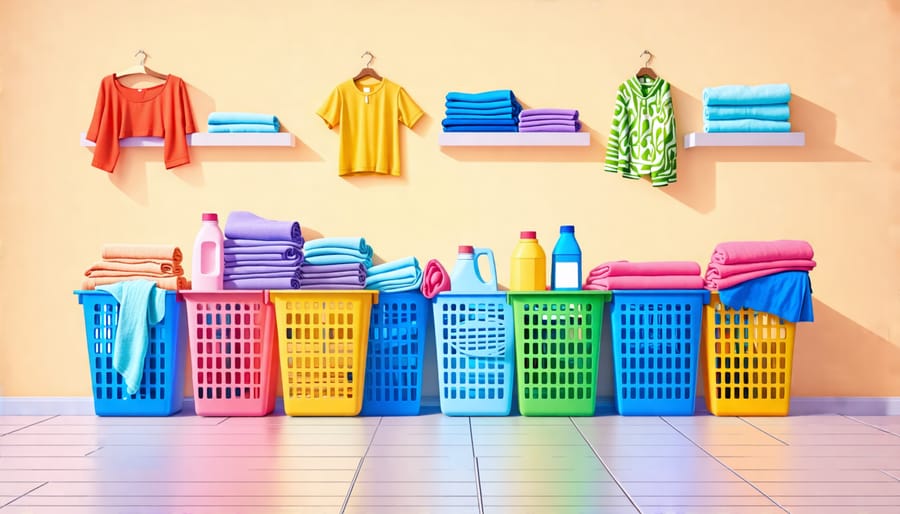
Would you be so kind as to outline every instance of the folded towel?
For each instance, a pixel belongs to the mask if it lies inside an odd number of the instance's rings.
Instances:
[[[107,292],[115,298],[119,305],[116,335],[113,343],[112,360],[113,367],[123,378],[128,394],[133,395],[138,391],[142,378],[145,358],[149,344],[150,327],[161,322],[165,315],[165,291],[158,289],[155,282],[146,280],[134,280],[130,281],[103,285],[96,288]]]
[[[788,104],[774,104],[772,105],[754,105],[732,106],[706,106],[703,111],[705,120],[759,119],[758,120],[789,121],[790,110]]]
[[[289,266],[273,265],[258,265],[230,264],[226,263],[224,270],[225,275],[255,274],[258,273],[289,273],[294,272],[299,273],[300,265]]]
[[[450,290],[450,277],[447,271],[438,260],[432,259],[427,262],[423,272],[423,278],[421,288],[423,295],[429,299],[433,299],[438,293]]]
[[[276,133],[280,131],[279,126],[259,124],[229,124],[225,125],[208,125],[208,133]]]
[[[92,276],[93,272],[104,271],[116,271],[130,273],[151,273],[167,275],[183,275],[184,271],[182,266],[170,260],[146,260],[142,262],[123,262],[119,260],[104,260],[93,263],[89,269],[85,271],[85,276]]]
[[[448,92],[446,96],[446,101],[480,102],[479,103],[502,101],[512,101],[515,97],[513,91],[506,89],[494,90],[476,93],[452,92]]]
[[[725,278],[713,278],[705,280],[705,287],[710,290],[730,288],[754,279],[789,271],[797,271],[808,272],[809,268],[805,266],[792,267],[789,266],[785,267],[773,267],[731,275]]]
[[[123,282],[139,280],[148,280],[155,283],[158,288],[169,290],[177,290],[190,289],[190,282],[183,276],[153,278],[144,276],[132,276],[114,277],[88,277],[83,280],[81,289],[88,290],[93,290],[101,286]]]
[[[367,275],[370,277],[380,274],[398,270],[402,270],[408,268],[419,268],[419,263],[416,257],[412,256],[408,256],[403,258],[370,267],[367,271]]]
[[[788,103],[791,98],[790,86],[785,83],[752,86],[744,85],[728,85],[705,88],[703,92],[703,105],[763,105]]]
[[[342,272],[362,273],[365,277],[366,267],[357,262],[353,263],[316,264],[307,262],[305,262],[300,267],[301,271],[304,275],[311,274]]]
[[[417,266],[411,266],[400,268],[380,273],[374,275],[368,274],[366,280],[366,287],[372,289],[379,289],[381,284],[386,283],[396,283],[397,281],[414,282],[419,283],[422,275],[421,269]]]
[[[705,275],[706,280],[726,278],[734,275],[761,270],[775,268],[796,268],[810,270],[814,269],[816,265],[816,261],[809,259],[787,259],[783,260],[769,261],[740,264],[726,264],[710,263],[707,268]]]
[[[771,313],[790,322],[814,321],[812,298],[812,291],[808,273],[801,271],[788,271],[750,280],[735,286],[719,290],[720,301],[726,306],[733,309],[749,308],[759,312]]]
[[[238,266],[265,266],[288,267],[297,267],[305,260],[301,254],[291,258],[286,258],[280,254],[270,254],[247,254],[225,255],[225,269]]]
[[[365,280],[360,280],[355,276],[345,276],[343,277],[332,277],[322,278],[314,277],[310,278],[304,277],[301,280],[301,289],[314,289],[321,288],[324,286],[343,286],[338,288],[356,289],[360,289],[364,288]]]
[[[537,115],[525,116],[520,113],[519,118],[520,122],[534,122],[541,121],[545,122],[566,121],[578,121],[578,116],[570,117],[559,115]]]
[[[704,120],[704,132],[709,133],[744,132],[791,132],[791,123],[787,121],[775,121],[752,119],[731,119],[729,120]]]
[[[421,287],[423,276],[420,271],[414,279],[404,278],[406,279],[399,279],[385,280],[371,285],[367,283],[365,287],[368,289],[376,289],[382,292],[396,292],[417,291]]]
[[[157,278],[161,278],[182,276],[183,273],[176,274],[172,273],[151,272],[137,271],[107,270],[96,270],[91,272],[88,276],[92,278],[105,277],[144,277],[148,279]]]
[[[501,126],[479,125],[468,125],[464,126],[458,126],[444,127],[443,132],[518,132],[518,127],[514,125],[512,126]]]
[[[304,282],[299,289],[306,290],[354,290],[365,289],[362,285],[338,283],[326,282],[322,282],[308,283]]]
[[[361,253],[372,253],[372,248],[366,242],[365,238],[359,237],[328,237],[324,238],[314,239],[306,242],[305,247],[307,251],[313,251],[321,249],[339,248],[343,248],[352,250],[356,250]]]
[[[588,290],[616,290],[621,289],[625,290],[636,289],[703,289],[705,285],[703,280],[700,276],[682,275],[660,275],[658,276],[615,276],[591,280],[584,285],[583,289]]]
[[[508,118],[504,119],[500,118],[449,118],[449,117],[442,120],[442,126],[446,127],[453,126],[475,125],[496,126],[514,126],[518,124],[517,120],[513,118]]]
[[[741,241],[725,242],[717,244],[711,256],[711,262],[719,264],[738,264],[773,261],[788,259],[812,259],[814,255],[812,247],[806,240],[773,240],[771,241]]]
[[[520,112],[520,117],[536,117],[547,116],[560,117],[564,119],[577,119],[579,116],[579,111],[574,109],[544,108],[534,108],[532,109],[525,109]]]
[[[271,289],[275,290],[282,289],[300,289],[300,280],[294,277],[268,277],[266,278],[244,278],[228,280],[223,281],[223,287],[226,289]]]
[[[447,101],[445,104],[445,108],[462,109],[490,109],[507,108],[512,107],[515,112],[521,112],[521,105],[514,101],[503,101],[483,102],[451,101]]]
[[[545,124],[529,126],[519,126],[519,132],[552,132],[556,133],[571,132],[579,132],[581,126],[580,123],[576,125],[554,124]]]
[[[274,268],[266,271],[250,272],[245,270],[237,269],[230,271],[226,271],[224,274],[224,280],[232,280],[258,278],[293,278],[300,279],[300,273],[298,269],[284,268],[282,269]]]
[[[532,121],[528,120],[521,120],[519,123],[520,128],[525,127],[555,126],[557,125],[581,128],[581,121],[572,119],[574,120],[536,120]]]
[[[227,239],[235,239],[265,240],[303,244],[304,240],[299,222],[295,221],[279,221],[266,219],[247,211],[232,211],[229,215],[225,225],[224,234]]]
[[[372,265],[371,258],[368,258],[357,255],[349,255],[333,253],[327,253],[327,254],[308,256],[310,255],[304,256],[304,262],[307,263],[317,265],[344,264],[360,264],[367,268]],[[345,252],[349,252],[348,250],[344,250]]]
[[[259,124],[278,125],[280,120],[274,115],[261,113],[243,112],[210,112],[207,123],[211,125],[220,124]]]
[[[509,117],[516,118],[519,110],[512,106],[489,109],[452,108],[447,108],[445,112],[446,116],[477,117],[485,116],[486,117]]]
[[[303,246],[303,242],[266,240],[244,239],[225,239],[223,245],[224,249],[239,249],[234,251],[238,253],[245,252],[241,249],[247,248],[246,253],[270,253],[268,252],[254,252],[255,249],[262,247],[266,248],[275,246],[287,248],[292,247],[302,253]]]
[[[632,262],[623,260],[606,262],[595,267],[589,272],[588,279],[599,279],[614,276],[652,276],[675,275],[692,275],[699,276],[701,269],[698,263],[691,261],[664,261]]]
[[[228,244],[230,240],[226,240],[223,251],[225,256],[248,255],[271,254],[279,255],[283,258],[288,259],[293,259],[304,254],[301,244],[290,243],[285,243],[281,244],[274,241],[269,241],[265,244],[254,246],[237,246]]]
[[[181,263],[183,256],[179,246],[172,245],[131,244],[107,244],[102,247],[101,258],[108,260],[117,259],[157,260],[169,260],[175,263]]]

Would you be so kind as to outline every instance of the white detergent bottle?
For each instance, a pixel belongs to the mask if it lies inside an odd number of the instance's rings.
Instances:
[[[192,290],[201,291],[215,291],[223,289],[224,269],[224,236],[218,224],[218,217],[216,213],[203,213],[201,227],[195,239],[192,262]]]
[[[473,293],[478,292],[497,292],[497,278],[494,257],[492,251],[486,248],[477,248],[467,245],[460,245],[458,249],[458,257],[453,269],[450,280],[451,292]],[[491,276],[487,281],[482,277],[478,267],[478,259],[482,256],[486,256],[489,260],[489,265]]]

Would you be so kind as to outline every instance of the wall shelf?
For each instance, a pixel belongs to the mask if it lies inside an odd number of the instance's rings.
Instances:
[[[684,142],[684,148],[701,147],[730,147],[753,146],[805,146],[805,132],[748,132],[726,133],[715,133],[693,132],[685,135]]]
[[[555,133],[547,132],[441,132],[438,137],[440,146],[590,146],[590,132]]]
[[[289,132],[267,133],[211,133],[199,132],[187,135],[188,145],[198,147],[295,147],[295,136]],[[158,137],[133,137],[120,139],[120,147],[163,147],[163,139]],[[95,143],[86,139],[86,133],[81,133],[81,146],[88,147],[96,146]]]

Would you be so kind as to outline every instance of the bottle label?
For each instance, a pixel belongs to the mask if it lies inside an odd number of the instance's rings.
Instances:
[[[220,271],[220,265],[218,261],[217,245],[215,242],[205,241],[201,243],[200,252],[200,273],[204,275],[218,274]]]
[[[555,288],[580,288],[581,286],[578,275],[578,262],[557,262],[555,266]]]

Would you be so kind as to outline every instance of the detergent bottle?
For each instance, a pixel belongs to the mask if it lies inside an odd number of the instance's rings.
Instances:
[[[201,227],[196,236],[192,261],[192,289],[199,291],[214,291],[223,289],[224,271],[224,236],[218,224],[218,217],[216,213],[203,213]]]
[[[497,292],[497,277],[494,256],[491,250],[486,248],[477,248],[467,245],[460,245],[458,249],[458,256],[450,277],[450,291],[466,293],[481,292]],[[479,270],[478,259],[482,256],[486,256],[489,260],[489,265],[491,276],[489,281],[484,280]]]
[[[520,239],[513,252],[511,261],[510,282],[510,291],[546,291],[546,254],[537,239],[535,231],[521,231]]]
[[[551,277],[551,290],[580,290],[582,282],[582,252],[574,234],[575,229],[574,225],[561,225],[560,234],[552,254]]]

